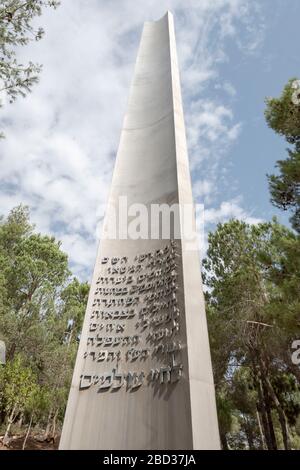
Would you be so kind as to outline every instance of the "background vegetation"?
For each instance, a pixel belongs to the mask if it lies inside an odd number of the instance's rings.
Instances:
[[[207,289],[206,298],[221,438],[223,449],[300,449],[300,353],[298,364],[292,362],[293,342],[300,339],[300,115],[300,105],[295,103],[295,94],[300,93],[300,88],[295,89],[295,80],[290,80],[279,98],[267,99],[265,115],[268,125],[277,133],[283,136],[289,145],[286,157],[277,162],[278,174],[268,176],[272,204],[282,209],[290,211],[292,229],[280,225],[274,218],[272,222],[250,225],[238,220],[232,220],[227,223],[218,225],[215,232],[209,234],[209,246],[206,258],[203,263],[203,279]]]
[[[0,418],[4,433],[4,442],[7,442],[13,424],[18,423],[19,429],[23,426],[31,427],[37,424],[43,431],[43,439],[54,438],[57,428],[57,424],[62,422],[81,328],[85,310],[89,288],[88,283],[81,283],[69,272],[67,256],[61,249],[55,238],[35,233],[33,227],[29,222],[28,208],[20,206],[11,211],[7,218],[0,221],[0,338],[5,341],[7,349],[7,364],[0,368]]]

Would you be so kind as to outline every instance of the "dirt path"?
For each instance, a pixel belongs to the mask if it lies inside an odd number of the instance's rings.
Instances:
[[[58,448],[59,442],[59,437],[56,439],[54,443],[52,442],[47,442],[45,441],[41,442],[35,439],[33,438],[35,437],[30,436],[27,440],[25,450],[54,450]],[[22,450],[23,443],[24,439],[24,435],[19,437],[17,436],[12,439],[8,448],[0,443],[0,451],[4,450]]]

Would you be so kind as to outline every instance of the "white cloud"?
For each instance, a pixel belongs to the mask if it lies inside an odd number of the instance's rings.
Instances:
[[[210,207],[206,205],[204,207],[196,206],[196,217],[197,231],[199,235],[200,258],[203,259],[206,255],[208,247],[208,233],[213,230],[218,223],[225,223],[232,219],[238,219],[250,224],[257,224],[264,221],[262,219],[255,217],[248,211],[242,207],[242,197],[236,197],[236,198],[222,202],[218,207]],[[204,180],[204,187],[206,182]]]
[[[250,224],[256,224],[262,221],[261,219],[253,217],[246,211],[241,207],[239,198],[231,200],[222,202],[219,207],[213,208],[205,209],[204,219],[204,224],[212,224],[223,223],[231,219],[239,219],[244,221]]]
[[[229,151],[232,144],[238,137],[242,127],[241,123],[233,122],[233,113],[230,108],[208,99],[199,99],[191,103],[186,117],[187,127],[187,135],[189,150],[191,170],[195,172],[200,169],[205,160],[210,162],[210,168],[214,169],[213,173],[215,173],[214,165]]]
[[[203,204],[207,205],[212,203],[213,200],[216,193],[216,188],[214,182],[210,179],[205,179],[198,178],[200,179],[195,180],[193,184],[193,195],[198,204]]]
[[[207,85],[217,79],[228,95],[235,95],[229,83],[218,76],[218,64],[228,60],[227,41],[239,39],[240,49],[253,51],[259,44],[256,23],[257,12],[255,2],[247,0],[191,0],[184,2],[180,0],[169,0],[135,2],[128,0],[110,2],[95,0],[65,0],[57,11],[48,10],[37,22],[45,27],[46,35],[43,40],[19,51],[22,60],[30,59],[44,64],[40,82],[30,96],[2,109],[1,114],[6,139],[0,143],[2,188],[1,213],[6,213],[21,201],[31,207],[33,220],[41,231],[53,233],[62,240],[64,249],[69,253],[75,271],[85,279],[91,271],[96,248],[96,227],[99,220],[100,206],[106,202],[135,60],[143,22],[158,19],[170,8],[174,13],[191,163],[194,174],[196,196],[205,198],[210,204],[215,193],[219,161],[238,137],[242,125],[235,120],[230,104],[207,94]],[[197,174],[203,160],[209,160],[211,172],[205,179]],[[217,219],[227,206],[222,209],[210,209],[209,217]],[[242,43],[242,27],[246,31],[247,39]]]
[[[229,82],[225,82],[223,85],[223,89],[231,96],[233,97],[236,96],[236,90],[233,85]]]

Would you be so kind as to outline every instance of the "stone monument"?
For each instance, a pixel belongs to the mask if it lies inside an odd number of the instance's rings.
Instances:
[[[131,224],[137,224],[133,217],[137,206],[150,211],[153,206],[193,205],[179,77],[173,20],[170,12],[157,22],[145,22],[115,165],[102,237],[99,247],[64,422],[60,445],[61,449],[220,449],[213,379],[198,252],[191,249],[182,229],[183,220],[180,212],[169,220],[170,235],[165,239],[159,226],[159,216],[152,218],[150,225],[156,236],[129,237],[127,231]],[[108,229],[118,213],[122,219],[125,209],[120,207],[125,196],[129,218],[122,223],[116,236],[112,236]]]

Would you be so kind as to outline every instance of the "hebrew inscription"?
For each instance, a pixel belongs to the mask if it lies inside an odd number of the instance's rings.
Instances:
[[[137,255],[132,261],[127,257],[105,257],[101,259],[100,273],[93,294],[92,307],[89,317],[90,321],[84,354],[84,370],[80,377],[79,390],[85,390],[95,387],[99,391],[115,391],[123,387],[127,390],[138,390],[141,386],[160,385],[177,382],[182,376],[180,329],[180,311],[177,298],[178,282],[178,253],[175,241],[171,241],[161,249]]]

